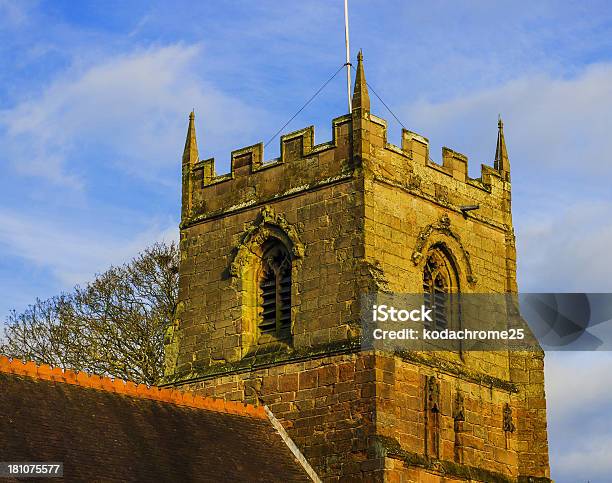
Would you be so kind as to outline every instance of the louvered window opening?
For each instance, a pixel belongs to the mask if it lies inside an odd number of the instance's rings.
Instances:
[[[260,334],[269,334],[281,339],[289,338],[291,329],[291,262],[289,254],[283,245],[277,243],[265,248],[262,260],[263,264],[260,285],[260,298],[262,309],[259,324]]]
[[[453,289],[452,276],[452,270],[447,259],[440,251],[436,249],[428,255],[424,270],[423,283],[425,306],[432,309],[432,318],[433,322],[425,321],[426,328],[434,330],[441,330],[447,328],[449,324],[449,295]]]

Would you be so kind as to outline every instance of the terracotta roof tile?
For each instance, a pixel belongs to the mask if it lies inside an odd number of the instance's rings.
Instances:
[[[175,390],[161,389],[103,377],[43,366],[0,357],[0,455],[4,461],[63,461],[65,481],[196,481],[275,482],[310,481],[306,473],[270,422],[264,408],[196,396]]]
[[[0,372],[18,374],[41,380],[54,381],[123,394],[134,397],[157,400],[184,406],[188,406],[215,411],[266,419],[266,415],[263,407],[257,407],[250,405],[199,396],[173,389],[158,388],[154,386],[138,385],[131,381],[125,381],[117,379],[68,370],[63,370],[57,367],[53,368],[48,365],[38,365],[33,361],[25,362],[0,355]]]

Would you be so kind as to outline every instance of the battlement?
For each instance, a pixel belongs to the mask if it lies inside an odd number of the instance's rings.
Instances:
[[[404,164],[410,172],[416,167],[422,166],[426,167],[477,188],[490,192],[492,184],[504,179],[503,174],[498,170],[485,164],[481,164],[481,176],[477,178],[471,178],[468,174],[468,157],[448,147],[442,147],[442,164],[433,161],[430,156],[429,140],[424,136],[407,129],[402,129],[401,138],[401,147],[387,142],[387,121],[376,116],[370,114],[369,118],[374,138],[374,146],[379,148],[384,146],[385,150],[407,158],[409,162]],[[387,160],[388,156],[384,154],[377,153],[379,158]],[[380,138],[383,143],[377,143],[375,138]]]
[[[315,144],[315,134],[314,125],[280,136],[280,157],[264,162],[264,144],[260,143],[235,150],[231,152],[231,173],[216,175],[214,158],[200,161],[194,164],[192,170],[196,179],[201,181],[202,188],[243,176],[247,176],[260,171],[281,166],[286,163],[298,162],[306,158],[310,158],[328,150],[333,150],[339,146],[339,140],[347,141],[341,137],[346,137],[347,132],[342,132],[342,125],[350,124],[350,116],[343,116],[332,120],[332,141]]]
[[[282,136],[280,140],[280,157],[269,161],[264,161],[264,145],[260,143],[232,151],[231,156],[231,171],[217,176],[214,159],[184,163],[184,198],[190,199],[191,208],[188,215],[182,218],[194,221],[280,198],[297,194],[301,191],[335,183],[350,179],[352,171],[350,141],[351,116],[342,116],[332,120],[332,141],[315,145],[315,131],[313,125]]]
[[[442,148],[441,164],[431,161],[428,138],[403,128],[400,147],[387,142],[387,121],[370,113],[368,94],[361,62],[356,79],[352,113],[332,120],[332,141],[315,145],[315,129],[311,126],[280,136],[280,157],[265,162],[263,142],[232,151],[230,173],[216,174],[215,158],[200,160],[195,135],[194,117],[192,112],[183,159],[183,225],[265,203],[330,184],[348,181],[372,173],[375,179],[400,186],[458,211],[463,206],[481,204],[486,207],[480,214],[500,219],[497,212],[509,212],[509,164],[503,133],[503,124],[499,121],[496,153],[493,167],[482,164],[480,178],[469,178],[467,156],[447,147]]]
[[[191,208],[183,213],[184,222],[190,223],[206,218],[242,209],[329,184],[349,180],[355,176],[355,168],[364,165],[369,167],[375,178],[406,187],[414,191],[431,191],[433,197],[447,202],[448,192],[464,192],[460,205],[481,204],[506,211],[510,206],[500,204],[504,192],[509,190],[509,173],[484,164],[479,179],[468,176],[468,157],[448,147],[442,147],[442,164],[431,161],[428,138],[406,129],[402,130],[401,147],[387,142],[387,121],[366,112],[364,119],[357,120],[347,115],[332,120],[332,141],[315,144],[315,130],[312,125],[280,137],[280,157],[264,162],[264,145],[259,143],[232,151],[230,173],[216,174],[215,158],[184,162],[184,194]],[[353,128],[359,123],[363,129]],[[187,145],[186,156],[190,155]]]

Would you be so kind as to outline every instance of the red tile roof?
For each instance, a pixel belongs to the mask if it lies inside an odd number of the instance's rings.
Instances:
[[[66,481],[296,481],[311,481],[271,424],[264,408],[198,396],[171,389],[163,389],[77,372],[0,357],[0,461],[63,461]]]
[[[90,375],[85,372],[79,372],[52,367],[48,365],[38,365],[33,362],[24,362],[18,359],[13,360],[0,355],[0,372],[22,375],[38,379],[78,385],[84,387],[103,390],[145,399],[151,399],[196,408],[242,415],[246,415],[263,419],[267,418],[263,406],[256,407],[251,405],[205,397],[195,396],[191,393],[145,385],[97,375]]]

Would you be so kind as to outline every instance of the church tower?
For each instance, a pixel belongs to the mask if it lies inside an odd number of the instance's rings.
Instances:
[[[231,152],[231,173],[216,175],[214,158],[200,161],[192,112],[182,163],[182,192],[180,300],[174,324],[167,332],[164,384],[208,396],[268,405],[323,481],[482,482],[549,482],[549,471],[542,352],[496,351],[467,352],[461,359],[452,354],[408,351],[392,353],[364,349],[361,344],[361,296],[374,292],[421,293],[429,291],[503,294],[516,292],[516,254],[511,213],[510,167],[500,119],[494,167],[483,165],[480,179],[469,178],[466,156],[443,147],[441,165],[430,161],[427,138],[404,129],[400,147],[387,143],[387,122],[371,113],[362,57],[359,53],[351,113],[332,120],[332,141],[315,145],[313,126],[280,137],[280,158],[264,163],[262,143]]]

